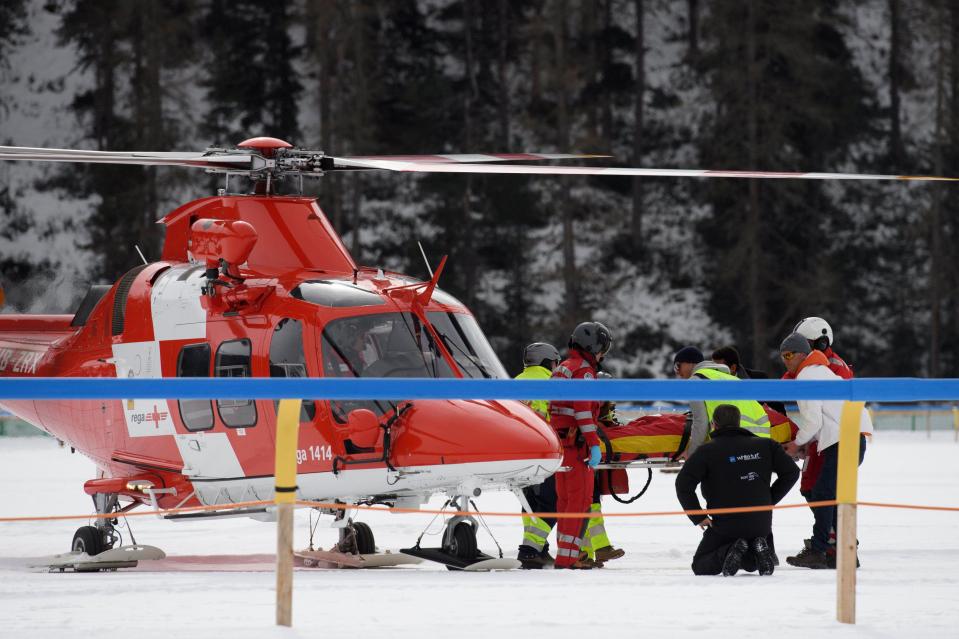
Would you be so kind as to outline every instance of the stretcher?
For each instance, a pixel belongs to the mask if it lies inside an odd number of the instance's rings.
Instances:
[[[624,503],[618,496],[629,492],[628,478],[625,470],[633,468],[648,468],[651,474],[653,468],[669,469],[681,466],[680,456],[688,447],[691,430],[691,417],[687,414],[658,414],[644,416],[624,424],[605,422],[599,428],[603,458],[597,469],[605,471],[597,474],[601,494],[607,494]],[[770,421],[771,439],[783,443],[794,440],[798,430],[796,424],[783,414],[764,406]],[[636,499],[645,492],[645,488],[631,499]]]

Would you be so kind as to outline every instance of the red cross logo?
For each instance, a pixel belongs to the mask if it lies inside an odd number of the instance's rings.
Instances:
[[[154,405],[152,413],[148,413],[145,417],[146,421],[151,422],[155,422],[156,427],[159,427],[160,421],[166,418],[168,414],[166,411],[162,412],[158,412],[158,407]]]

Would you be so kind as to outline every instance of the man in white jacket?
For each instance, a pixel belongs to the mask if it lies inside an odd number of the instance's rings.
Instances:
[[[786,452],[792,456],[801,455],[809,442],[815,441],[823,458],[822,472],[812,490],[811,501],[827,501],[836,499],[839,431],[843,402],[838,400],[805,400],[797,402],[801,413],[797,422],[799,430],[794,441],[785,446]],[[782,343],[780,349],[781,356],[786,367],[799,380],[839,380],[843,379],[830,370],[828,360],[822,352],[812,350],[807,339],[798,333],[792,333]],[[815,569],[835,567],[835,558],[830,556],[829,533],[836,525],[836,508],[832,506],[815,507],[813,533],[811,544],[797,555],[786,560],[790,565]],[[866,445],[865,437],[860,433],[859,463],[862,463]],[[868,414],[864,412],[863,419],[868,420]]]

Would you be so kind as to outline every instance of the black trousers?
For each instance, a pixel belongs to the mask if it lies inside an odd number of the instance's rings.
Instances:
[[[812,501],[826,501],[835,499],[837,490],[838,458],[839,443],[820,451],[823,457],[823,463],[820,475],[811,493]],[[814,518],[812,545],[813,549],[820,552],[825,552],[829,547],[829,536],[831,530],[838,530],[837,521],[837,508],[833,506],[813,508]],[[860,434],[859,453],[859,466],[862,462],[866,451],[866,440],[864,435]]]
[[[707,528],[693,558],[692,569],[695,575],[716,575],[721,574],[726,555],[730,548],[737,538],[728,537],[717,532],[712,528]],[[740,568],[748,572],[755,572],[757,568],[755,553],[750,549],[744,557]],[[771,533],[767,538],[767,542],[771,542]]]

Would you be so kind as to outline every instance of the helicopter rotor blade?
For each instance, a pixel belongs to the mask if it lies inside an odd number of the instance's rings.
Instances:
[[[665,169],[617,167],[539,166],[504,164],[483,165],[479,164],[383,160],[363,160],[348,158],[335,158],[335,164],[350,168],[376,169],[403,172],[489,174],[566,175],[594,175],[660,177],[741,178],[768,179],[849,180],[955,181],[959,178],[923,175],[919,176],[812,172],[789,172]]]
[[[583,159],[596,159],[612,157],[607,155],[589,154],[526,153],[495,153],[493,154],[452,154],[418,155],[364,156],[357,156],[333,157],[334,161],[341,160],[355,160],[360,161],[375,160],[420,162],[434,164],[457,163],[479,163],[517,161],[533,161]]]
[[[264,167],[256,165],[255,156],[245,153],[199,153],[177,152],[123,152],[0,146],[0,160],[17,160],[142,165],[148,166],[165,165],[215,169],[225,169],[241,171],[256,170]]]

